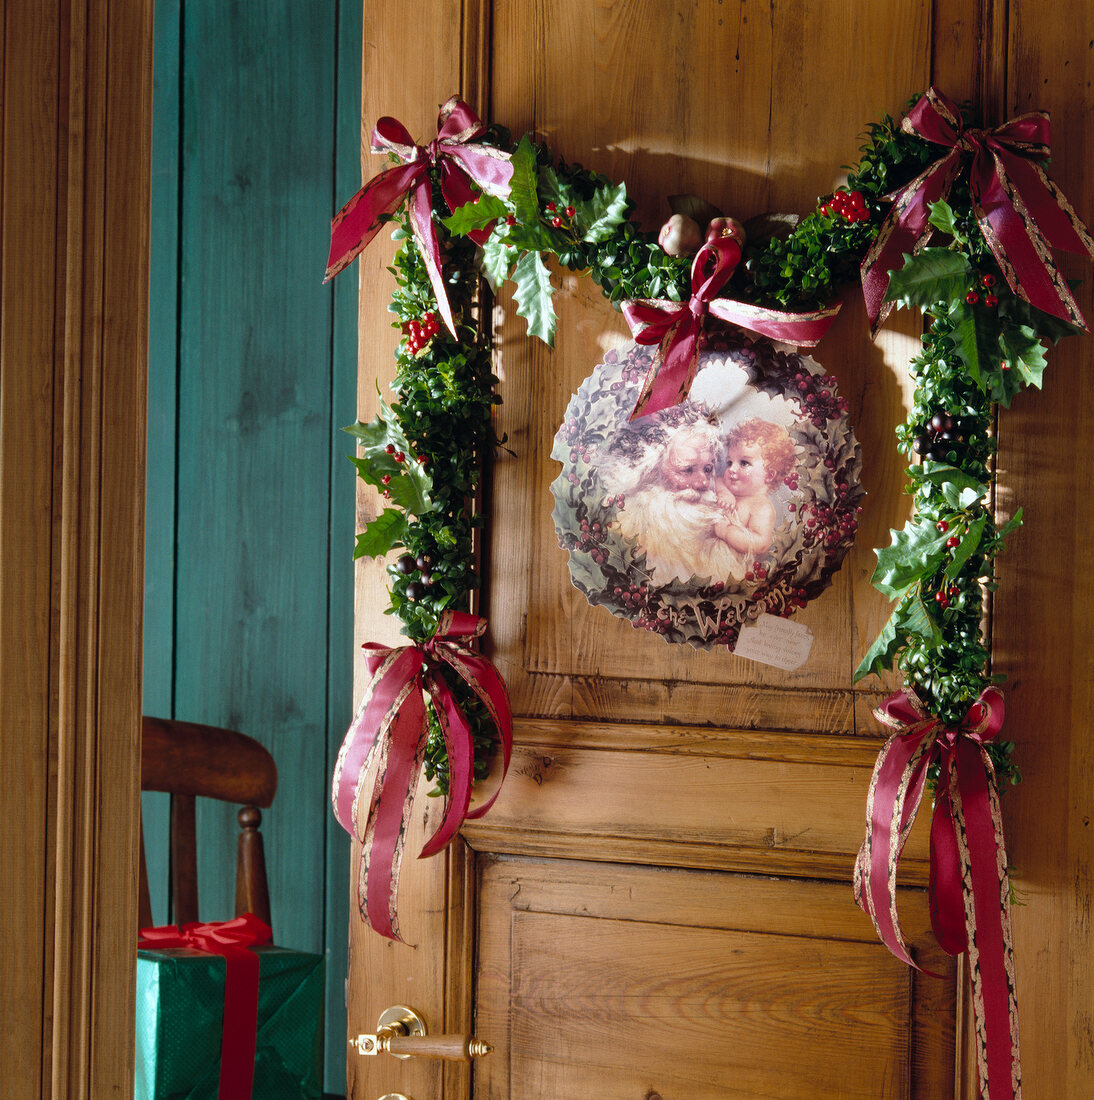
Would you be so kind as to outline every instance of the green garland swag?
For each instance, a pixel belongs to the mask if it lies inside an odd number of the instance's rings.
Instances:
[[[508,280],[530,333],[552,344],[556,321],[546,255],[573,271],[587,271],[613,305],[633,298],[687,299],[691,258],[671,256],[634,222],[625,186],[577,165],[563,163],[525,136],[515,147],[496,126],[480,139],[512,152],[511,194],[506,201],[487,194],[450,212],[433,177],[434,213],[459,340],[439,325],[434,293],[403,208],[393,236],[401,244],[391,269],[396,285],[389,308],[401,333],[393,400],[374,421],[347,428],[359,441],[358,475],[384,496],[384,510],[358,535],[355,556],[382,556],[398,546],[405,550],[391,566],[391,612],[401,620],[403,633],[419,643],[431,636],[443,609],[465,607],[476,586],[472,539],[480,520],[473,505],[485,461],[497,445],[490,410],[498,402],[483,323],[489,296],[480,285],[480,272],[494,290]],[[946,201],[931,207],[936,240],[892,275],[887,296],[899,306],[922,308],[929,321],[920,352],[909,366],[916,384],[912,412],[897,432],[899,446],[913,461],[907,470],[915,514],[878,554],[872,583],[895,603],[892,615],[856,670],[854,681],[896,666],[930,711],[946,723],[958,723],[992,677],[982,631],[983,592],[994,590],[993,561],[1021,514],[999,529],[990,508],[995,405],[1008,403],[1023,386],[1040,386],[1047,343],[1079,330],[1038,310],[1010,292],[977,227],[966,182],[957,181]],[[858,282],[860,260],[877,234],[890,204],[884,196],[913,180],[938,154],[931,144],[902,130],[888,116],[869,127],[860,161],[841,188],[802,219],[760,219],[750,222],[745,257],[723,294],[761,305],[802,311],[829,304],[845,284]],[[493,744],[473,694],[452,683],[475,731],[476,777],[485,774]],[[443,737],[432,718],[425,774],[446,790],[447,766]],[[1010,742],[987,745],[1000,776],[1019,781]],[[490,234],[479,252],[464,234],[487,228]]]

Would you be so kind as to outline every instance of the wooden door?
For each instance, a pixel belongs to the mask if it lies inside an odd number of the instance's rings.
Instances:
[[[350,1096],[511,1100],[662,1100],[740,1097],[942,1097],[964,1088],[957,969],[931,945],[924,896],[926,846],[919,830],[904,861],[908,936],[940,979],[913,974],[889,956],[851,899],[850,869],[862,832],[866,785],[880,739],[869,711],[892,682],[851,686],[851,672],[886,617],[886,603],[869,585],[874,552],[904,520],[903,467],[892,434],[910,400],[907,362],[917,346],[916,320],[896,316],[874,344],[854,294],[816,355],[850,401],[869,493],[856,545],[829,591],[797,616],[816,636],[809,662],[790,674],[728,655],[670,646],[589,605],[571,585],[551,521],[552,441],[570,395],[627,330],[588,279],[556,272],[560,326],[554,351],[524,337],[524,324],[503,301],[495,317],[500,432],[514,452],[499,454],[493,472],[484,569],[490,652],[510,686],[516,714],[514,763],[499,803],[440,858],[404,865],[402,908],[409,947],[351,928],[349,1032],[373,1031],[380,1011],[397,1002],[420,1009],[433,1031],[472,1030],[496,1049],[473,1067],[350,1057]],[[431,132],[437,104],[457,88],[484,116],[545,140],[557,155],[625,180],[647,227],[664,220],[668,193],[697,192],[741,219],[766,210],[805,212],[855,162],[864,125],[935,81],[954,98],[1003,101],[1006,14],[1002,5],[903,3],[512,0],[466,4],[437,0],[416,28],[410,66],[382,60],[404,50],[406,29],[398,4],[377,3],[366,13],[364,119],[394,113],[417,135]],[[383,248],[362,260],[361,413],[372,416],[376,381],[390,375]],[[382,594],[383,565],[366,562],[358,575],[358,639],[396,640]],[[374,514],[374,498],[361,498],[364,519]]]

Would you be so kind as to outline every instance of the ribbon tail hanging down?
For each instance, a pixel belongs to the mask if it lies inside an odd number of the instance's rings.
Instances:
[[[388,938],[402,942],[398,921],[396,903],[403,850],[418,778],[424,756],[428,730],[420,678],[408,693],[379,755],[373,798],[360,836],[362,848],[359,866],[358,899],[361,912],[376,931]]]
[[[933,724],[922,724],[924,728],[890,738],[880,753],[873,772],[867,799],[866,835],[856,861],[855,878],[856,901],[872,919],[877,935],[894,955],[909,966],[920,969],[909,953],[899,924],[896,883],[900,857],[919,808],[935,740]]]
[[[972,985],[978,1065],[982,1095],[991,1100],[1009,1099],[1021,1097],[1021,1074],[1016,991],[1010,917],[1009,880],[994,773],[988,753],[972,739],[964,739],[957,745],[957,760],[950,789],[965,888],[970,981]]]

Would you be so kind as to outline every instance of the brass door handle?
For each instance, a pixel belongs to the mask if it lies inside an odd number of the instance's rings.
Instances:
[[[392,1006],[381,1013],[374,1034],[363,1033],[350,1040],[350,1045],[356,1048],[358,1054],[371,1056],[386,1053],[400,1058],[429,1057],[447,1060],[466,1061],[490,1052],[493,1047],[469,1035],[452,1034],[429,1036],[425,1022],[421,1015],[413,1009],[405,1006]]]

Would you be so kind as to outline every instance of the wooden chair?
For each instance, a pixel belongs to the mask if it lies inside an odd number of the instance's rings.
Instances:
[[[272,756],[261,744],[237,731],[145,716],[142,721],[142,791],[170,792],[170,864],[173,925],[198,921],[197,851],[195,829],[195,797],[207,797],[242,805],[237,816],[241,829],[237,845],[236,916],[250,911],[268,924],[271,920],[259,807],[270,807],[277,787],[277,770]],[[142,835],[139,910],[140,928],[152,926],[152,915]]]

